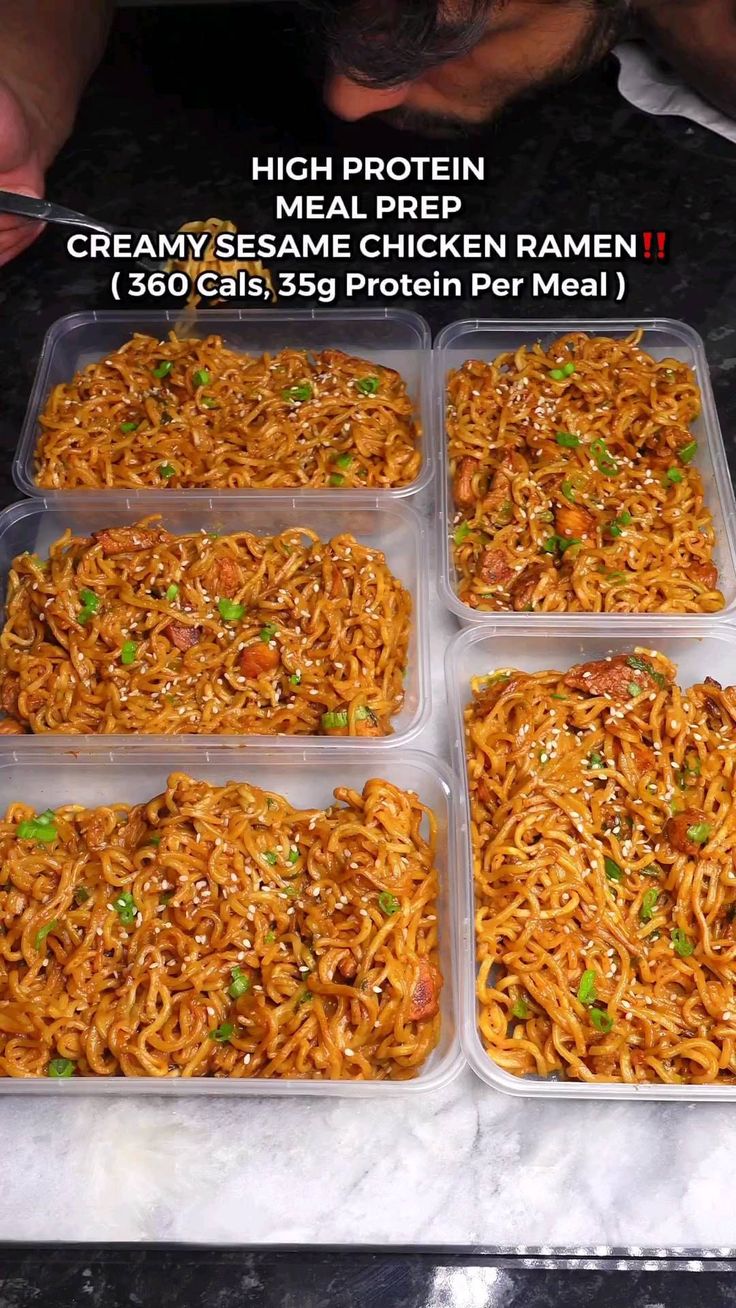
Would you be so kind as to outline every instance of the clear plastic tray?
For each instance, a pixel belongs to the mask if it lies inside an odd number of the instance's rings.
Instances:
[[[364,1082],[246,1079],[72,1078],[68,1080],[0,1078],[0,1095],[114,1095],[241,1096],[334,1095],[355,1098],[405,1096],[443,1088],[457,1075],[464,1063],[459,1044],[456,1010],[458,968],[456,919],[459,879],[457,861],[457,784],[449,769],[433,757],[410,751],[380,751],[364,746],[362,753],[326,751],[320,747],[302,748],[293,744],[277,753],[265,745],[241,747],[238,752],[182,747],[170,739],[168,750],[146,748],[144,768],[140,752],[122,746],[106,750],[104,757],[83,747],[73,755],[56,744],[47,745],[43,758],[30,758],[25,751],[0,747],[0,812],[20,797],[39,811],[69,802],[92,805],[113,801],[138,802],[164,790],[168,773],[179,770],[217,785],[241,779],[284,794],[294,805],[324,806],[332,802],[334,787],[347,784],[360,791],[368,778],[379,777],[416,792],[438,819],[437,861],[440,883],[438,911],[441,968],[445,979],[441,994],[441,1035],[439,1044],[416,1079],[406,1081]]]
[[[636,644],[658,649],[677,664],[680,683],[687,686],[711,674],[725,685],[733,682],[736,662],[736,628],[701,618],[671,619],[654,627],[643,619],[587,617],[587,624],[574,630],[542,629],[525,615],[516,626],[499,626],[494,629],[469,628],[457,635],[446,652],[445,667],[450,716],[450,736],[453,761],[463,792],[460,825],[462,880],[459,918],[461,935],[457,945],[461,962],[460,993],[461,1040],[465,1056],[476,1074],[490,1086],[513,1095],[563,1099],[618,1099],[682,1101],[736,1100],[736,1086],[677,1086],[563,1082],[531,1077],[518,1077],[499,1067],[485,1051],[477,1026],[473,861],[467,777],[463,711],[471,697],[470,678],[510,666],[530,672],[566,668],[571,664],[625,651]]]
[[[736,504],[711,385],[709,369],[701,336],[687,324],[667,319],[641,319],[543,320],[521,321],[470,319],[451,323],[441,331],[435,342],[433,372],[434,417],[438,438],[438,456],[441,503],[438,550],[440,570],[439,585],[443,601],[464,625],[526,621],[553,626],[584,624],[591,615],[566,613],[520,614],[475,611],[458,598],[456,572],[450,536],[454,514],[445,425],[447,374],[470,358],[490,361],[502,352],[541,340],[547,344],[565,332],[581,331],[621,338],[638,329],[643,329],[642,348],[655,357],[674,357],[693,366],[702,397],[701,414],[692,427],[699,444],[695,463],[703,479],[706,504],[712,513],[716,535],[715,561],[719,570],[720,584],[726,603],[721,613],[709,616],[717,622],[726,619],[736,611]],[[644,614],[645,619],[656,626],[674,615]]]
[[[25,550],[45,556],[50,545],[68,529],[83,536],[106,526],[129,524],[148,514],[160,514],[163,525],[178,535],[205,529],[226,532],[245,530],[267,535],[300,526],[310,527],[324,540],[343,532],[352,533],[360,542],[383,551],[391,569],[411,593],[413,606],[404,705],[393,721],[394,733],[382,739],[377,748],[391,748],[413,739],[425,723],[430,710],[430,683],[428,673],[428,544],[426,530],[415,511],[406,504],[390,503],[380,507],[357,504],[347,497],[338,502],[326,495],[305,497],[265,495],[255,503],[236,496],[208,496],[194,502],[178,492],[152,494],[142,499],[108,494],[68,498],[63,501],[26,500],[11,506],[0,514],[0,600],[4,603],[5,582],[12,559]],[[264,741],[264,736],[158,735],[121,735],[114,738],[145,749],[157,743],[195,741],[200,745],[237,745],[243,741]],[[18,748],[42,754],[53,739],[109,743],[110,737],[70,735],[17,736]],[[326,755],[332,747],[361,748],[361,738],[299,737],[269,736],[270,748],[276,752],[294,740],[318,740]]]
[[[334,347],[396,369],[404,377],[422,429],[422,466],[418,477],[411,484],[390,490],[367,489],[330,492],[336,504],[347,494],[363,503],[392,501],[416,494],[430,483],[435,462],[431,404],[431,336],[427,322],[415,313],[401,309],[331,310],[230,309],[201,310],[186,331],[187,336],[222,335],[227,346],[246,353],[274,352],[288,346],[313,350]],[[99,491],[46,489],[36,485],[34,459],[39,432],[38,418],[52,389],[59,383],[70,380],[76,371],[123,345],[136,331],[164,337],[181,322],[184,308],[170,310],[89,311],[68,315],[54,323],[45,337],[13,467],[14,484],[25,494],[51,499],[85,498]],[[248,500],[289,493],[309,498],[325,491],[306,488],[272,491],[255,489],[213,491],[181,490],[175,493],[191,498],[234,494]],[[157,490],[123,489],[103,492],[123,498],[155,496]]]

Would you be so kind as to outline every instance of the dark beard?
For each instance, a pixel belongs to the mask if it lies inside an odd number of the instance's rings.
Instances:
[[[627,0],[603,0],[603,4],[591,8],[590,22],[576,45],[556,69],[548,71],[534,85],[511,94],[502,104],[494,106],[482,121],[470,122],[459,116],[430,114],[401,105],[376,116],[383,122],[397,129],[437,139],[458,139],[482,132],[492,122],[512,103],[518,103],[562,86],[586,72],[605,57],[626,29],[629,9]]]

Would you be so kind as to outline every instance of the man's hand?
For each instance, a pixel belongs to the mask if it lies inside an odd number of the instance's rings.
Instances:
[[[34,142],[32,125],[14,93],[0,80],[0,189],[41,197],[44,185],[43,172]],[[8,262],[33,242],[43,228],[42,224],[15,216],[0,213],[0,266]]]

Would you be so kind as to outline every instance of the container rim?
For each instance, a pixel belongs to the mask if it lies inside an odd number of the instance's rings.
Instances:
[[[387,1098],[410,1097],[442,1089],[454,1081],[466,1065],[460,1041],[458,918],[458,831],[457,782],[450,765],[420,750],[405,749],[390,756],[395,764],[405,763],[437,781],[444,801],[447,832],[447,861],[442,873],[449,907],[445,929],[452,974],[452,1000],[449,1012],[442,1019],[454,1024],[450,1043],[434,1069],[407,1081],[322,1081],[287,1078],[279,1081],[262,1078],[230,1080],[223,1078],[155,1078],[137,1077],[49,1079],[43,1078],[0,1078],[0,1096],[41,1096],[52,1095],[133,1097],[155,1095],[187,1097],[260,1096],[264,1097],[307,1096],[354,1098]],[[207,766],[227,763],[231,753],[216,746],[204,751],[191,746],[176,750],[177,765]],[[305,769],[315,762],[311,752],[305,749],[303,759],[298,759],[299,750],[292,751],[293,756],[274,756],[268,745],[263,743],[250,751],[253,761],[288,769],[301,762]],[[387,756],[369,745],[361,758],[343,748],[330,756],[330,764],[362,765],[367,779],[372,768],[381,769]],[[141,761],[140,752],[113,745],[107,748],[107,763],[139,769]],[[0,750],[0,773],[9,766],[34,767],[36,761],[3,746]],[[69,769],[72,776],[76,767],[100,764],[100,753],[84,747],[77,751]],[[170,750],[158,748],[147,751],[150,766],[174,767]]]
[[[692,351],[696,377],[701,393],[701,415],[704,429],[703,444],[713,468],[714,491],[723,523],[719,541],[729,560],[734,581],[734,596],[723,609],[711,615],[680,615],[684,621],[691,622],[703,616],[720,623],[732,621],[736,613],[736,500],[714,397],[709,365],[702,336],[689,323],[665,317],[639,318],[593,318],[586,320],[568,317],[523,319],[466,318],[449,323],[435,337],[433,353],[434,420],[437,433],[437,474],[440,492],[440,510],[438,516],[439,591],[445,606],[466,625],[485,626],[499,621],[516,625],[521,618],[539,625],[582,624],[591,615],[574,613],[502,614],[475,610],[459,599],[453,584],[454,566],[449,536],[453,513],[449,472],[448,443],[445,419],[447,369],[445,359],[447,349],[460,347],[462,337],[473,332],[516,332],[525,336],[572,331],[594,332],[612,330],[620,332],[664,330],[670,332]],[[638,611],[633,614],[602,614],[601,617],[638,617],[658,625],[667,621],[672,615]]]
[[[413,310],[380,306],[355,309],[215,308],[198,309],[192,330],[201,325],[212,327],[263,322],[307,324],[316,323],[343,325],[387,322],[401,324],[415,334],[415,344],[405,347],[416,350],[419,358],[419,376],[415,412],[421,425],[422,461],[418,476],[405,486],[395,488],[337,491],[341,501],[351,494],[357,503],[369,503],[376,497],[384,503],[416,496],[431,484],[434,476],[436,435],[432,420],[431,330],[426,319]],[[68,490],[39,487],[35,482],[33,464],[38,432],[38,417],[49,390],[49,374],[56,345],[68,333],[88,324],[139,324],[143,327],[164,321],[173,328],[181,321],[184,310],[183,306],[176,309],[112,309],[75,311],[61,316],[49,326],[44,335],[11,469],[12,480],[19,491],[31,497],[83,503],[92,495],[99,493],[122,498],[135,497],[144,501],[157,492],[155,488],[105,489],[88,491],[77,489]],[[235,495],[246,501],[283,494],[283,487],[273,491],[254,488],[212,490],[194,488],[170,491],[170,495],[195,500],[200,494],[220,496]],[[285,491],[306,501],[324,492],[323,488],[297,487]]]
[[[460,923],[465,927],[460,947],[461,975],[459,989],[461,1043],[466,1060],[476,1076],[494,1089],[515,1097],[554,1100],[655,1100],[681,1102],[736,1101],[736,1085],[660,1085],[654,1082],[636,1085],[616,1082],[593,1082],[555,1081],[513,1075],[500,1067],[486,1051],[481,1041],[477,1020],[474,861],[464,725],[464,707],[469,701],[469,686],[463,690],[460,685],[458,663],[467,649],[511,632],[510,624],[499,624],[498,629],[467,627],[455,635],[446,648],[444,666],[449,708],[451,757],[459,786],[459,811],[458,820],[460,887]],[[712,623],[706,615],[683,627],[682,620],[671,619],[669,635],[677,639],[696,639],[705,635],[732,643],[736,648],[736,625]],[[645,636],[648,625],[642,618],[622,623],[618,621],[597,622],[601,615],[588,614],[587,623],[589,637],[618,639],[626,635]],[[541,640],[546,634],[539,628],[523,623],[513,629],[515,635]],[[568,627],[566,631],[558,627],[554,634],[580,638],[580,626]]]

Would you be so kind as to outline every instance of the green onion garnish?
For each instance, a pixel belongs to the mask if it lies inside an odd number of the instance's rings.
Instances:
[[[619,466],[608,450],[606,443],[601,437],[591,443],[591,453],[598,469],[601,474],[608,477],[614,477],[619,475],[620,470]]]
[[[210,373],[205,369],[198,369],[193,375],[193,380],[196,386],[205,386],[209,385],[211,378]]]
[[[282,399],[293,402],[304,402],[311,399],[313,392],[312,387],[309,383],[304,383],[282,389]]]
[[[337,710],[324,713],[321,718],[321,724],[324,729],[332,729],[344,727],[348,725],[348,714],[347,710]]]
[[[557,432],[555,439],[557,444],[565,448],[575,448],[579,447],[581,443],[581,439],[578,435],[568,432]]]
[[[368,395],[374,395],[378,392],[380,385],[379,377],[369,376],[358,380],[355,383],[357,389],[363,394]]]
[[[287,862],[292,865],[299,861],[300,853],[298,849],[294,848],[290,850],[287,858]]]
[[[138,429],[139,423],[136,421],[127,421],[120,424],[120,431],[125,434],[130,433]]]
[[[629,694],[633,697],[635,697],[641,693],[641,687],[637,683],[632,681],[633,682],[628,683],[627,689]]]
[[[566,479],[562,482],[561,491],[563,496],[571,502],[575,503],[575,489],[573,486],[571,481]]]
[[[600,1032],[606,1034],[610,1032],[613,1026],[613,1019],[607,1011],[597,1008],[591,1008],[590,1013],[590,1019],[593,1026]]]
[[[101,604],[101,599],[91,590],[87,588],[83,588],[79,593],[79,599],[83,606],[77,616],[77,620],[82,626],[88,621],[90,617],[99,611]]]
[[[623,878],[623,870],[614,860],[609,857],[604,857],[604,864],[606,876],[613,881],[620,882]]]
[[[47,1074],[50,1078],[63,1079],[72,1077],[76,1064],[67,1058],[57,1058],[50,1061],[47,1071]]]
[[[52,919],[51,921],[38,930],[34,939],[34,949],[39,950],[44,941],[51,931],[55,929],[58,925],[58,919]]]
[[[216,409],[219,407],[215,399],[204,395],[201,399],[201,403],[205,408],[210,409]]]
[[[353,456],[347,453],[342,453],[335,457],[334,461],[337,467],[346,470],[351,467],[353,460]]]
[[[138,647],[137,643],[133,641],[126,641],[122,646],[120,658],[123,665],[129,666],[135,661]]]
[[[276,942],[276,933],[271,930],[264,936],[264,944],[270,945]]]
[[[259,634],[260,639],[265,643],[271,642],[277,633],[276,627],[269,623],[269,624],[264,625]]]
[[[118,915],[122,925],[127,926],[132,926],[135,922],[138,910],[132,895],[128,890],[120,893],[113,902],[113,907]]]
[[[158,471],[159,475],[164,479],[167,480],[176,475],[176,470],[172,464],[168,463],[159,466]]]
[[[162,379],[169,375],[173,368],[173,361],[163,361],[155,368],[151,370],[153,374],[157,379]]]
[[[693,843],[701,845],[705,843],[709,838],[711,834],[711,828],[708,823],[702,822],[691,825],[687,829],[687,839]]]
[[[692,955],[694,948],[694,944],[685,932],[679,928],[674,928],[671,933],[671,937],[676,953],[683,958]]]
[[[384,891],[378,896],[378,904],[384,914],[388,916],[393,916],[400,910],[400,900],[390,892]]]
[[[289,680],[291,685],[296,686],[301,684],[302,677],[301,672],[295,672],[290,676]]]
[[[221,617],[228,622],[235,622],[241,620],[245,612],[245,605],[239,603],[227,598],[222,597],[218,601],[217,607]]]
[[[332,473],[329,478],[329,484],[334,487],[342,486],[345,480],[343,475],[338,473]]]
[[[246,993],[250,988],[251,983],[249,977],[245,975],[239,967],[234,967],[231,972],[232,982],[227,992],[231,998],[236,1000]]]
[[[656,671],[651,663],[636,656],[629,656],[627,659],[627,665],[633,669],[647,673],[655,682],[661,688],[665,688],[667,684],[666,676]]]
[[[277,854],[273,851],[266,851],[263,855],[264,860],[270,865],[273,866],[277,863]]]
[[[585,1005],[589,1005],[596,1001],[596,974],[594,970],[585,970],[582,975],[579,985],[577,995],[579,1001]]]
[[[45,844],[54,842],[58,834],[54,821],[54,814],[50,809],[35,818],[19,823],[16,832],[17,839],[32,840]]]
[[[464,521],[458,525],[454,532],[453,537],[454,543],[459,546],[467,537],[470,533],[471,529],[470,524],[466,521]]]
[[[223,1023],[213,1030],[209,1032],[209,1038],[219,1043],[228,1043],[233,1035],[235,1027],[233,1023]]]
[[[588,763],[591,769],[596,769],[606,767],[605,757],[596,751],[592,751],[588,756]]]
[[[682,482],[684,478],[684,474],[678,468],[672,467],[666,471],[666,480],[674,484]]]
[[[90,891],[85,886],[81,885],[74,890],[74,898],[76,903],[80,905],[86,902],[90,899]]]
[[[643,897],[639,914],[640,920],[644,923],[651,921],[656,904],[660,893],[658,889],[653,888],[646,891]]]
[[[524,1020],[528,1018],[529,1014],[529,1007],[523,999],[517,999],[514,1003],[511,1010],[513,1016],[520,1020]]]
[[[561,368],[555,368],[548,373],[549,377],[554,380],[563,380],[575,373],[576,367],[574,363],[568,362]]]
[[[683,463],[688,464],[691,462],[697,453],[698,445],[696,440],[692,440],[679,450],[678,455]]]
[[[173,582],[167,589],[165,593],[165,599],[170,602],[177,598],[179,594],[179,585]]]

